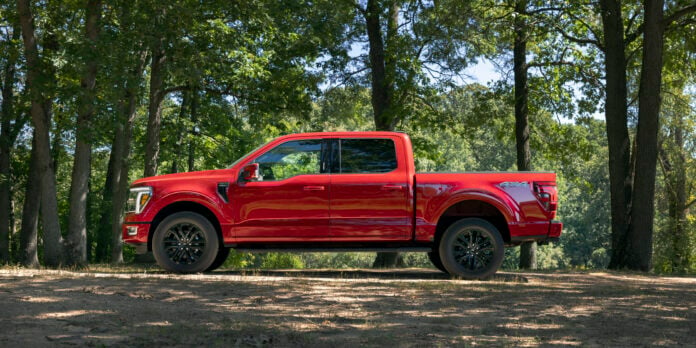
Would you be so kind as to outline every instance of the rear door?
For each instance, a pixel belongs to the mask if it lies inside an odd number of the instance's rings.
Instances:
[[[331,174],[330,225],[332,241],[384,241],[407,240],[411,235],[411,222],[410,197],[407,182],[405,165],[397,160],[398,150],[393,138],[343,138],[332,140],[330,144],[331,160]]]

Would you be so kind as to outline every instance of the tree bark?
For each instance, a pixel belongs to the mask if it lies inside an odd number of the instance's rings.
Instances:
[[[36,159],[37,157],[36,172],[41,181],[41,212],[44,229],[44,258],[47,266],[59,266],[62,261],[62,238],[58,215],[55,176],[54,170],[51,164],[50,137],[49,133],[50,123],[50,116],[46,107],[51,103],[43,94],[42,81],[50,81],[42,70],[42,63],[38,52],[35,34],[33,17],[28,0],[17,0],[17,5],[25,51],[25,57],[27,69],[26,80],[26,87],[29,92],[31,103],[30,112],[35,131]],[[28,209],[39,209],[37,205]]]
[[[111,150],[107,167],[107,171],[99,209],[100,212],[99,223],[97,227],[96,244],[94,254],[96,262],[107,262],[110,254],[111,234],[111,213],[113,201],[113,194],[112,185],[114,174],[114,163],[116,156],[113,144],[119,136],[117,121],[115,121],[114,132],[114,139],[112,142]],[[120,137],[124,136],[120,133]]]
[[[686,227],[687,223],[686,166],[686,157],[684,151],[685,142],[684,135],[683,116],[679,114],[680,122],[674,131],[674,137],[677,153],[674,167],[675,171],[674,180],[674,199],[670,205],[670,219],[673,225],[672,233],[673,243],[673,251],[672,270],[678,273],[685,273],[689,271],[690,265],[689,235]]]
[[[70,207],[68,233],[66,240],[66,264],[71,265],[84,265],[87,261],[86,245],[87,239],[87,198],[89,191],[89,181],[91,169],[91,144],[92,120],[94,116],[95,102],[95,88],[98,65],[97,45],[101,12],[101,0],[88,0],[86,9],[85,34],[88,44],[86,64],[81,83],[81,95],[78,101],[78,111],[75,148],[69,202]]]
[[[124,97],[121,104],[122,118],[118,124],[112,148],[112,153],[115,157],[113,165],[113,178],[111,184],[112,195],[111,216],[112,239],[111,246],[111,263],[123,263],[123,257],[121,225],[123,219],[124,207],[127,197],[129,178],[129,159],[133,127],[135,121],[138,102],[138,87],[147,58],[147,50],[143,49],[140,53],[139,59],[136,67],[132,70],[130,79],[127,80]]]
[[[153,55],[151,63],[150,76],[150,86],[148,110],[148,121],[146,138],[145,165],[144,173],[145,177],[157,175],[158,158],[160,146],[161,115],[162,107],[162,102],[165,95],[164,86],[164,65],[166,60],[166,56],[163,47],[163,40],[159,39],[153,48]]]
[[[394,1],[388,9],[387,18],[387,47],[385,51],[385,42],[381,27],[381,14],[382,10],[377,0],[368,0],[364,13],[369,45],[369,58],[371,74],[371,102],[373,109],[375,128],[379,131],[393,131],[396,123],[397,118],[394,111],[393,100],[395,93],[396,57],[393,51],[397,33],[399,6]],[[388,252],[379,252],[373,263],[373,268],[388,268],[403,265],[403,260],[398,253]]]
[[[652,268],[652,251],[655,185],[657,154],[657,138],[659,126],[659,116],[661,99],[662,61],[664,37],[663,16],[664,0],[644,0],[644,11],[645,15],[644,26],[643,54],[639,90],[639,105],[638,122],[636,138],[635,169],[632,199],[630,214],[630,225],[627,238],[624,267],[635,270],[648,271]]]
[[[191,127],[188,146],[188,171],[190,172],[194,171],[195,161],[195,149],[197,133],[196,127],[197,121],[198,92],[195,88],[192,92],[190,112]]]
[[[183,141],[185,129],[185,123],[183,120],[185,116],[186,112],[186,108],[188,107],[190,95],[191,92],[185,90],[182,94],[182,101],[179,114],[177,117],[177,138],[176,143],[174,149],[174,155],[172,159],[172,164],[171,168],[170,173],[177,173],[179,170],[178,163],[178,159],[181,155],[183,145]]]
[[[527,79],[528,81],[528,66],[526,61],[528,29],[526,20],[527,4],[526,0],[518,0],[515,4],[514,34],[513,53],[514,86],[515,103],[514,107],[515,115],[515,130],[516,144],[517,166],[518,171],[531,171],[531,156],[529,140],[530,134],[528,115],[528,105],[529,93]],[[524,269],[536,269],[537,265],[536,256],[536,242],[524,242],[520,248],[519,268]]]
[[[12,50],[8,53],[7,61],[3,71],[4,79],[2,86],[2,105],[0,111],[0,264],[11,262],[10,243],[11,227],[10,227],[12,211],[11,196],[11,152],[16,136],[13,134],[11,122],[14,117],[14,87],[16,70],[15,66],[17,57],[17,53]],[[18,28],[14,25],[12,37],[7,39],[17,40],[20,32]]]
[[[622,268],[625,262],[626,238],[629,222],[629,208],[631,200],[632,177],[630,151],[630,141],[627,123],[627,92],[626,63],[623,21],[621,11],[621,5],[619,0],[600,0],[600,7],[604,36],[605,72],[606,79],[605,114],[608,143],[610,188],[611,204],[612,250],[609,268],[615,269]]]
[[[30,158],[29,176],[25,190],[25,195],[22,216],[20,234],[20,252],[19,259],[20,263],[26,267],[35,268],[39,266],[38,253],[38,226],[39,208],[41,195],[40,188],[41,180],[36,169],[38,165],[38,158],[36,154],[37,149],[36,142],[36,133],[34,130],[32,140],[32,148]]]
[[[392,121],[393,117],[391,110],[394,86],[393,81],[388,80],[387,70],[392,70],[393,67],[387,67],[384,41],[380,21],[381,9],[377,0],[368,0],[365,15],[369,46],[369,58],[371,74],[371,102],[373,110],[375,126],[378,131],[391,131],[395,127]],[[390,28],[399,24],[394,22],[394,18],[390,15],[388,26]],[[390,60],[391,65],[395,63],[392,58]]]
[[[672,150],[673,156],[669,156],[666,151],[661,151],[659,155],[661,159],[665,180],[668,184],[667,191],[668,219],[666,233],[671,251],[669,263],[671,272],[684,274],[689,271],[690,263],[689,236],[686,226],[687,206],[686,161],[684,133],[684,117],[680,112],[675,113],[676,123],[668,132],[672,142]]]

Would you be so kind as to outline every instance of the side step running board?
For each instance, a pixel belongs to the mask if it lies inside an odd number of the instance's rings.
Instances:
[[[431,252],[433,248],[427,247],[401,247],[391,248],[369,247],[347,248],[343,248],[339,247],[335,248],[327,247],[299,247],[277,248],[250,247],[246,246],[237,248],[233,245],[225,245],[225,247],[230,247],[239,252],[250,252],[254,253],[265,252]]]

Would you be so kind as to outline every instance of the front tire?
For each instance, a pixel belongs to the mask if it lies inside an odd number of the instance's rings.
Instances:
[[[497,271],[502,263],[504,255],[504,243],[501,235],[494,225],[485,220],[478,218],[465,218],[454,223],[444,232],[439,245],[439,254],[443,265],[448,273],[467,279],[484,279],[489,277]]]
[[[159,266],[168,271],[179,273],[196,273],[205,271],[212,265],[218,254],[220,242],[215,229],[208,219],[199,214],[191,212],[179,212],[169,216],[160,223],[154,234],[152,242],[153,254]]]
[[[227,259],[230,253],[230,248],[222,247],[221,247],[218,252],[216,257],[212,264],[204,271],[208,272],[212,271],[222,266]]]

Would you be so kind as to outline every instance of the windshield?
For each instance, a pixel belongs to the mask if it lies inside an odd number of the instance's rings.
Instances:
[[[231,168],[238,164],[241,161],[247,157],[252,153],[256,151],[267,144],[269,143],[267,142],[266,142],[250,151],[244,155],[237,159],[237,160],[227,167],[227,169]]]

